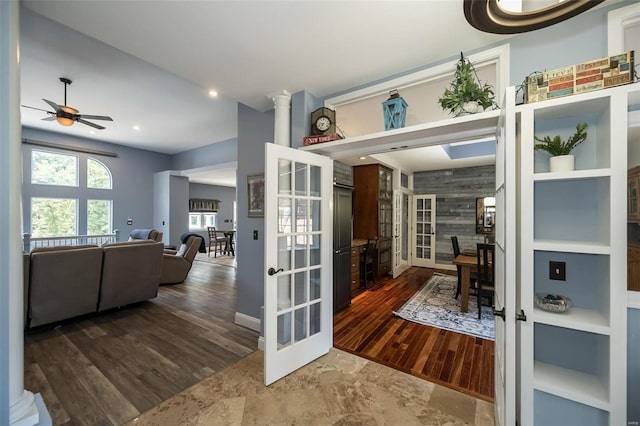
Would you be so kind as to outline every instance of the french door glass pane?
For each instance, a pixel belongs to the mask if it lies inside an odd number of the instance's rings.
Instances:
[[[278,315],[277,320],[277,334],[278,350],[284,349],[291,344],[291,312],[287,312],[281,315]]]
[[[294,295],[295,295],[294,306],[298,306],[299,305],[307,302],[307,271],[295,273],[295,277],[294,282],[295,280]]]
[[[278,237],[278,268],[282,268],[284,271],[289,271],[291,268],[291,257],[292,245],[291,247],[292,237],[290,236],[283,237]]]
[[[284,159],[280,159],[278,164],[279,168],[278,179],[278,195],[290,195],[292,186],[291,179],[292,181],[291,161]]]
[[[310,330],[309,332],[310,336],[320,332],[321,330],[321,317],[320,319],[321,311],[321,302],[317,302],[319,303],[312,304],[309,309],[310,309]]]
[[[278,233],[292,233],[292,213],[291,209],[292,205],[292,198],[278,197]]]
[[[317,268],[309,271],[310,277],[310,300],[315,300],[321,297],[320,275],[321,269]]]
[[[307,307],[305,307],[298,309],[294,311],[295,327],[295,341],[301,341],[307,337],[307,325],[306,321],[307,317]]]
[[[319,197],[321,194],[321,167],[315,166],[311,166],[310,169],[310,196],[315,197]]]
[[[284,275],[279,275],[277,280],[278,286],[278,311],[279,311],[291,308],[291,274],[286,274]]]
[[[295,162],[295,195],[300,196],[307,196],[307,175],[308,165],[303,163],[299,163]]]

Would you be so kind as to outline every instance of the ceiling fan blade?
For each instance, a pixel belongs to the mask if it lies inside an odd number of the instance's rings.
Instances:
[[[36,110],[45,112],[51,114],[55,114],[55,112],[50,111],[43,109],[29,106],[25,105],[21,105],[21,107],[23,107]]]
[[[112,117],[106,116],[91,115],[81,114],[76,115],[80,118],[85,119],[104,120],[109,121],[113,121]]]
[[[47,117],[40,119],[43,121],[54,121],[56,120],[56,116],[55,115],[51,115]]]
[[[101,130],[106,128],[104,127],[91,122],[81,119],[81,118],[77,118],[76,121],[95,128]]]
[[[60,106],[54,102],[43,98],[43,102],[44,101],[52,107],[57,113],[60,108]]]

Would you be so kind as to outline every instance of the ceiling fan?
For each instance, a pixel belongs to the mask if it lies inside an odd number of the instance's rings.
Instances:
[[[60,125],[67,126],[72,126],[76,121],[100,130],[105,129],[105,127],[99,125],[85,120],[87,119],[113,121],[112,117],[94,115],[80,114],[77,109],[67,106],[67,85],[69,85],[73,82],[67,78],[61,77],[59,80],[65,85],[64,94],[64,105],[59,105],[52,101],[43,98],[44,101],[52,107],[55,111],[50,111],[34,107],[23,105],[20,106],[45,112],[49,115],[41,120],[47,121],[57,121]]]

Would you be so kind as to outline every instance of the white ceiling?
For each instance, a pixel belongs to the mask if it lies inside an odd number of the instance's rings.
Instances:
[[[89,135],[89,127],[78,124],[68,128],[40,120],[45,113],[22,108],[22,122],[26,125],[170,154],[237,137],[237,101],[262,111],[273,108],[268,94],[284,89],[294,93],[303,89],[322,97],[396,74],[401,73],[499,41],[505,37],[478,32],[466,23],[462,10],[463,0],[399,1],[137,1],[39,1],[25,0],[21,23],[21,87],[23,104],[47,109],[42,97],[63,104],[63,85],[57,79],[64,76],[74,80],[68,91],[68,103],[85,114],[110,115],[115,122],[98,122],[107,128]],[[206,94],[211,87],[217,89],[221,96],[214,100]],[[140,125],[141,131],[133,131],[133,125]]]

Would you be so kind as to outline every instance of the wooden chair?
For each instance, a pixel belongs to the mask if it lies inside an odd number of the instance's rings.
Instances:
[[[495,245],[479,243],[477,245],[477,295],[478,319],[481,319],[482,296],[488,298],[490,306],[493,306],[493,301],[495,289],[494,285],[495,269],[494,254],[495,256]]]
[[[457,269],[457,287],[455,295],[455,299],[457,299],[461,292],[462,276],[461,266],[456,265]],[[458,241],[457,236],[451,236],[451,240],[452,242],[454,259],[461,253]],[[475,289],[476,273],[472,271],[470,278],[471,282],[470,287],[471,294],[475,294]]]
[[[375,287],[375,283],[376,285],[375,276],[374,263],[373,258],[373,254],[375,250],[377,242],[377,237],[373,237],[368,239],[364,251],[364,253],[360,262],[360,266],[361,276],[364,282],[364,288],[367,289],[367,284],[370,277]]]
[[[215,227],[207,227],[209,238],[208,257],[210,257],[210,253],[213,246],[214,253],[214,257],[217,257],[217,252],[223,253],[225,248],[229,242],[227,237],[219,237]]]

